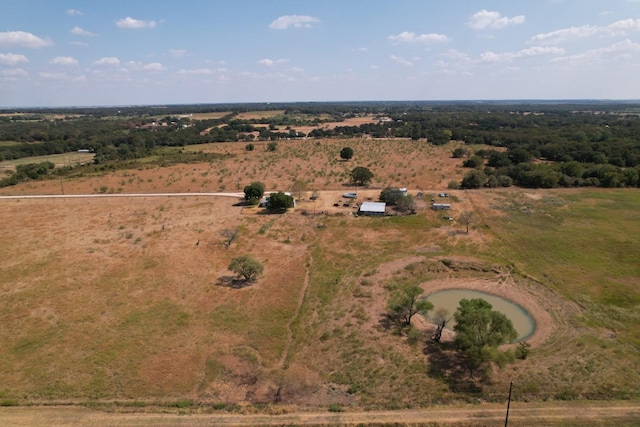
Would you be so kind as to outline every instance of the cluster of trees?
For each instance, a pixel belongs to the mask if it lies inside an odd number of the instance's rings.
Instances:
[[[523,149],[516,149],[507,151],[487,150],[479,150],[463,162],[463,166],[474,169],[464,175],[460,187],[465,188],[496,187],[507,187],[513,185],[530,188],[544,188],[590,186],[609,187],[637,187],[640,183],[640,164],[633,167],[621,167],[605,163],[584,163],[574,160],[558,162],[541,161],[531,153]]]
[[[7,177],[0,180],[0,187],[15,185],[20,182],[31,180],[38,180],[43,179],[52,172],[55,166],[53,162],[46,161],[38,163],[17,165],[15,172],[11,174]]]
[[[406,212],[415,212],[415,201],[413,196],[409,194],[405,191],[398,188],[390,187],[386,187],[380,192],[379,200],[386,203],[387,205],[394,206],[397,211],[405,213]]]
[[[366,135],[376,138],[396,137],[427,141],[436,145],[445,144],[452,140],[462,141],[467,145],[454,151],[454,157],[464,159],[464,165],[475,170],[473,174],[459,184],[465,187],[518,185],[528,187],[581,186],[637,186],[640,182],[640,109],[635,104],[586,102],[577,104],[514,104],[495,102],[476,104],[457,102],[359,102],[353,103],[231,104],[109,108],[41,109],[2,116],[0,123],[0,141],[12,142],[0,145],[0,160],[46,155],[88,149],[96,154],[95,162],[103,163],[147,157],[158,147],[229,141],[277,140],[304,137],[291,126],[320,124],[324,121],[338,121],[358,115],[373,115],[383,120],[352,126],[339,126],[332,129],[315,129],[308,137],[358,137]],[[239,119],[241,111],[285,110],[283,114],[275,115],[267,126],[255,119]],[[209,111],[229,111],[225,116],[214,119],[195,120],[188,114]],[[475,144],[484,144],[497,148],[472,152],[470,147]]]
[[[294,206],[294,201],[293,196],[280,191],[269,194],[266,203],[267,210],[273,213],[281,213]],[[265,192],[265,187],[263,183],[256,181],[244,187],[244,198],[247,203],[254,205],[258,204],[263,197]]]
[[[487,372],[490,368],[492,362],[517,357],[511,351],[500,352],[499,348],[502,344],[513,342],[518,335],[511,321],[502,313],[493,310],[491,304],[482,299],[462,299],[453,317],[456,323],[454,327],[455,335],[455,346],[463,356],[467,368],[472,377],[476,372]],[[421,295],[425,292],[419,285],[409,284],[400,287],[390,296],[388,307],[390,316],[401,329],[410,329],[413,317],[417,314],[427,316],[429,311],[433,310],[434,306]],[[439,310],[436,316],[436,323],[437,327],[433,339],[439,342],[445,325],[452,319],[445,310]],[[518,358],[526,358],[529,349],[525,344],[518,348]]]

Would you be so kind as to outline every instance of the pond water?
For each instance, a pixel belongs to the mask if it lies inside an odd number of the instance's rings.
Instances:
[[[447,309],[451,316],[455,313],[459,305],[459,301],[463,299],[483,299],[493,306],[493,310],[498,311],[506,315],[512,322],[514,327],[518,333],[517,341],[521,341],[532,335],[535,330],[535,322],[529,313],[521,307],[513,302],[497,296],[483,292],[463,289],[447,289],[430,294],[425,298],[434,305],[434,309],[428,313],[432,316],[439,308],[443,308]],[[446,326],[452,329],[456,321],[452,319]]]

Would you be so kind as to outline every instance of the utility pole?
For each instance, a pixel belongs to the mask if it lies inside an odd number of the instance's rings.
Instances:
[[[510,384],[508,400],[508,404],[506,414],[505,423],[505,427],[509,426],[508,425],[508,421],[510,405],[511,397],[512,393],[513,381],[511,381]]]

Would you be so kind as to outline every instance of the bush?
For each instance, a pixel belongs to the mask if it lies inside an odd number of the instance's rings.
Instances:
[[[483,187],[487,181],[487,177],[485,173],[480,170],[474,170],[464,175],[461,185],[461,188],[466,189],[475,189]]]
[[[531,345],[529,343],[525,342],[520,342],[517,346],[515,350],[515,357],[516,359],[525,360],[529,354]]]
[[[463,166],[469,168],[475,168],[479,167],[483,165],[483,159],[478,156],[474,156],[463,162]]]
[[[345,160],[350,160],[353,156],[354,152],[352,148],[348,147],[344,147],[340,152],[340,157]]]
[[[341,412],[343,411],[342,407],[338,404],[333,403],[335,404],[330,404],[328,408],[329,412]]]
[[[246,151],[253,151],[255,148],[254,144],[252,143],[250,143],[245,146]]]
[[[453,151],[452,156],[454,158],[462,158],[466,156],[467,154],[467,150],[463,148],[457,148]]]

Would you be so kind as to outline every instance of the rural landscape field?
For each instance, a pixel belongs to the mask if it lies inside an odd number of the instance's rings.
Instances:
[[[296,413],[325,413],[337,416],[370,411],[392,411],[403,422],[426,426],[428,421],[405,411],[460,408],[459,418],[434,417],[434,425],[497,425],[513,381],[512,409],[531,425],[633,425],[640,420],[640,292],[639,151],[637,106],[392,106],[317,106],[309,111],[285,105],[238,111],[232,106],[158,114],[112,111],[4,112],[0,119],[1,186],[0,295],[0,421],[38,420],[38,408],[77,408],[76,421],[111,423],[118,418],[98,419],[105,411],[147,424],[161,422],[146,415],[278,417]],[[408,328],[390,322],[390,301],[398,289],[417,284],[425,296],[443,289],[475,289],[510,300],[530,314],[536,329],[523,342],[501,345],[503,357],[492,359],[484,373],[472,373],[455,342],[454,329],[445,328],[441,341],[432,340],[436,326],[432,313],[416,315]],[[262,182],[267,191],[292,193],[297,204],[283,213],[271,213],[244,200],[243,190],[253,182]],[[413,201],[408,212],[388,206],[384,217],[358,215],[360,203],[377,200],[386,188],[406,188]],[[229,268],[233,258],[249,255],[264,267],[256,280],[240,281]],[[287,424],[394,423],[390,418],[284,420]],[[368,168],[373,177],[359,184],[352,175],[356,167]],[[588,418],[552,417],[555,406]],[[67,148],[54,154],[38,152],[57,143]],[[447,203],[451,210],[433,210],[433,203]],[[344,147],[352,148],[352,157],[340,158]],[[185,418],[196,424],[208,418]],[[355,201],[343,195],[357,192]],[[272,423],[255,417],[255,424]],[[539,409],[545,414],[524,414]]]

